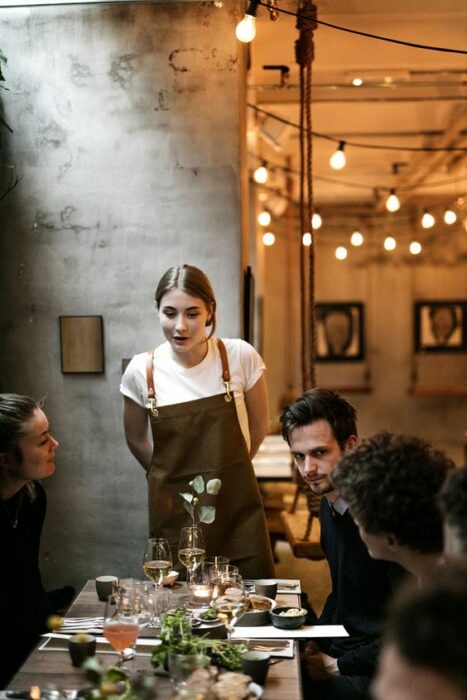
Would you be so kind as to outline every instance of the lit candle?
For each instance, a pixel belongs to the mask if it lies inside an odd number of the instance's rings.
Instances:
[[[193,584],[190,588],[190,602],[195,605],[202,607],[208,606],[211,599],[212,593],[212,586],[208,584]]]

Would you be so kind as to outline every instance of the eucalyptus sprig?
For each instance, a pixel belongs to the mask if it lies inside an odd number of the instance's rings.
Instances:
[[[209,505],[200,505],[200,498],[204,493],[214,496],[218,494],[221,488],[222,484],[221,480],[217,478],[210,479],[206,483],[202,475],[197,475],[194,479],[189,482],[190,492],[181,492],[180,495],[184,501],[183,505],[185,509],[190,514],[194,527],[199,522],[207,524],[214,522],[216,515],[216,510],[215,506]]]

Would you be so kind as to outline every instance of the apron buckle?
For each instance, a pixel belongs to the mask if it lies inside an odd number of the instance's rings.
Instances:
[[[230,386],[231,382],[227,380],[224,380],[224,383],[226,391],[226,395],[224,396],[224,400],[227,402],[231,402],[232,398],[232,396],[230,392]]]
[[[154,397],[150,399],[151,408],[150,409],[152,414],[156,417],[159,415],[159,412],[157,408],[157,401],[156,397]]]

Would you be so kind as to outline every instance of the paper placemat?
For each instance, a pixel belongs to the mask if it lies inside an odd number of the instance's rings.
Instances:
[[[42,635],[44,642],[37,648],[42,651],[68,651],[68,640],[73,635],[65,635],[53,633]],[[139,638],[136,644],[136,655],[141,656],[151,656],[153,651],[161,642],[161,640],[152,638]],[[119,655],[109,643],[105,637],[101,636],[96,636],[97,652],[112,654]]]
[[[301,594],[301,585],[300,580],[296,579],[277,579],[278,585],[277,593],[286,594]],[[286,588],[281,584],[289,584]],[[292,585],[294,587],[288,587]]]
[[[287,630],[279,629],[271,625],[264,625],[260,626],[234,628],[231,638],[264,639],[268,638],[275,639],[317,638],[334,637],[348,637],[348,634],[343,625],[306,625],[296,630]]]

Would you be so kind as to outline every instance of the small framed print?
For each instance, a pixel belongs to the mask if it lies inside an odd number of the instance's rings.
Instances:
[[[317,343],[317,361],[360,361],[364,359],[364,308],[361,302],[351,302],[347,303],[316,303]]]
[[[104,367],[103,316],[59,316],[60,334],[61,362],[61,373],[104,373]]]
[[[414,302],[414,327],[415,351],[428,353],[445,352],[467,352],[467,302],[463,300],[439,300],[435,301],[428,301]]]

